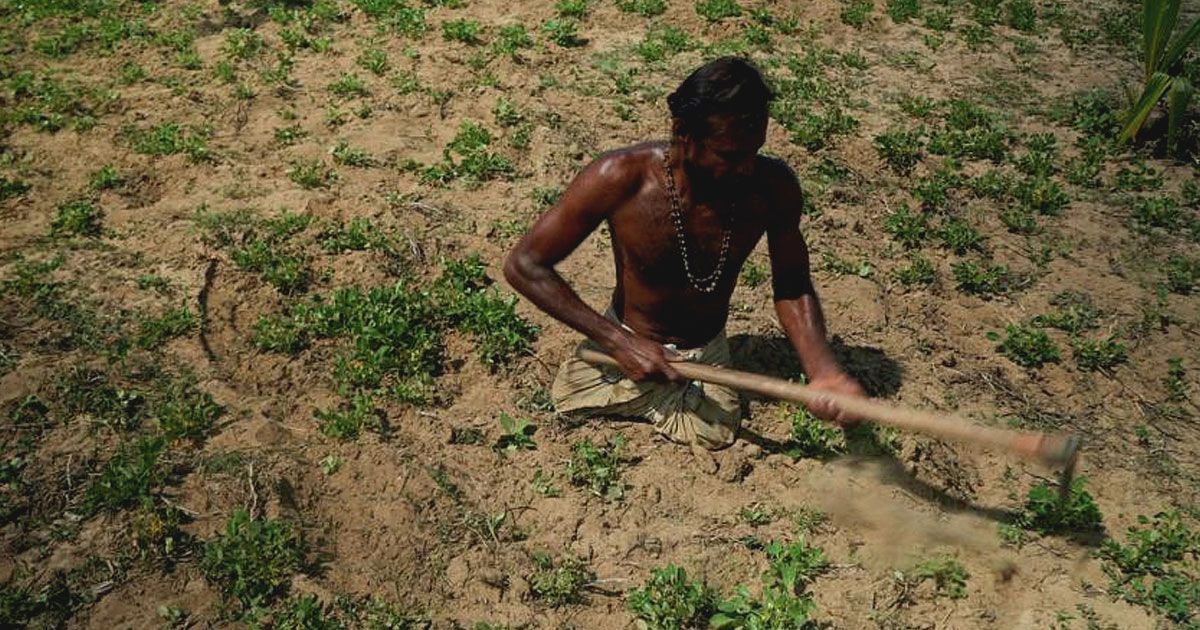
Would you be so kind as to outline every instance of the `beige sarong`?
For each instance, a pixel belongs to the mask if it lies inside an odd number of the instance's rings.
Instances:
[[[557,410],[568,416],[604,415],[644,418],[652,422],[658,432],[674,442],[699,445],[714,450],[729,446],[735,439],[742,416],[739,395],[728,387],[691,381],[677,383],[635,382],[625,377],[618,369],[605,366],[595,366],[572,355],[563,363],[552,387],[552,397]],[[726,334],[722,333],[702,347],[689,350],[677,351],[683,360],[726,366],[731,359]],[[600,350],[597,345],[588,340],[580,346]],[[617,322],[610,310],[605,316]]]

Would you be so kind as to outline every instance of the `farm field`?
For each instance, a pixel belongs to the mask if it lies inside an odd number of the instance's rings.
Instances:
[[[1169,123],[1165,96],[1132,143],[1119,141],[1123,111],[1144,85],[1141,2],[1086,0],[576,0],[504,2],[493,0],[0,0],[0,628],[883,628],[1200,628],[1200,98]],[[1084,441],[1078,477],[1060,505],[1055,473],[999,454],[869,426],[845,433],[792,405],[752,398],[742,440],[710,457],[662,440],[648,423],[611,419],[568,420],[555,414],[547,390],[580,337],[514,295],[500,273],[504,255],[583,167],[606,150],[669,135],[666,95],[696,66],[719,55],[744,55],[761,67],[776,93],[765,152],[788,161],[808,196],[802,225],[837,356],[874,396],[914,407],[958,413],[981,425],[1078,433]],[[773,311],[765,240],[743,268],[728,324],[736,367],[798,380],[803,375]],[[610,239],[602,227],[559,268],[588,303],[602,310],[614,284]],[[1173,70],[1200,86],[1200,43]],[[1184,1],[1178,32],[1200,16],[1200,3]]]

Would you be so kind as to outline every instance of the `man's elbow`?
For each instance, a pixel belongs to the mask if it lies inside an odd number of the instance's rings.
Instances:
[[[512,250],[506,258],[503,267],[503,273],[506,280],[513,288],[519,292],[523,293],[529,276],[529,270],[532,265],[528,253],[517,247]]]

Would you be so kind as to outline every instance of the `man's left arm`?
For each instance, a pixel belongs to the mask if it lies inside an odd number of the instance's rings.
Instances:
[[[823,312],[811,278],[808,248],[799,228],[803,205],[801,189],[790,169],[777,185],[771,209],[773,216],[767,231],[776,314],[797,353],[811,388],[855,396],[866,395],[861,385],[840,367],[828,342]],[[828,402],[810,406],[810,410],[818,417],[849,425],[856,420]]]

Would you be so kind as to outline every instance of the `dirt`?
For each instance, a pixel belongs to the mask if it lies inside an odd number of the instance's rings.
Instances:
[[[5,127],[1,173],[30,183],[29,193],[0,203],[7,280],[18,252],[39,261],[63,251],[65,264],[53,275],[103,313],[157,312],[182,304],[205,314],[203,329],[167,343],[158,358],[164,368],[190,370],[226,411],[215,435],[177,456],[193,463],[163,493],[190,516],[183,529],[200,541],[216,535],[237,508],[298,523],[311,545],[310,567],[292,578],[291,593],[381,597],[430,618],[438,629],[482,621],[535,628],[632,628],[623,597],[656,567],[675,563],[729,595],[739,583],[756,587],[766,559],[741,539],[790,539],[795,529],[790,517],[751,527],[737,513],[756,502],[777,510],[819,509],[830,521],[809,535],[834,564],[813,586],[818,619],[836,628],[1084,628],[1077,607],[1086,605],[1107,627],[1166,628],[1161,617],[1109,596],[1095,547],[1058,536],[1037,537],[1021,548],[1006,546],[996,532],[1035,482],[1054,474],[1004,456],[902,434],[896,455],[794,460],[771,446],[788,440],[788,407],[754,399],[742,440],[709,462],[659,438],[645,423],[596,419],[575,423],[519,405],[548,384],[580,337],[522,301],[517,311],[542,329],[531,354],[494,373],[478,362],[469,339],[452,337],[434,407],[384,406],[390,439],[372,433],[347,444],[322,435],[312,413],[340,401],[330,373],[336,342],[321,342],[295,356],[262,352],[250,342],[256,320],[296,301],[231,262],[228,251],[206,241],[192,219],[196,209],[299,212],[321,221],[365,218],[407,243],[398,262],[375,252],[323,253],[313,244],[314,296],[339,286],[388,284],[397,265],[421,278],[435,277],[444,259],[477,251],[501,286],[500,263],[517,236],[496,226],[535,218],[534,190],[561,187],[598,152],[667,134],[664,95],[704,58],[696,49],[647,65],[630,52],[651,21],[597,1],[581,26],[582,48],[562,48],[545,40],[536,26],[555,15],[552,3],[469,0],[464,8],[428,10],[429,33],[417,40],[376,33],[376,25],[345,2],[346,21],[326,27],[333,51],[296,53],[296,90],[279,94],[258,78],[281,48],[278,23],[260,22],[268,50],[238,67],[257,95],[244,101],[211,75],[227,34],[218,2],[194,3],[197,18],[166,2],[145,19],[157,31],[193,23],[204,71],[182,71],[161,45],[124,42],[114,52],[49,59],[24,45],[66,21],[41,21],[29,32],[2,27],[12,51],[3,68],[73,73],[89,85],[113,85],[119,96],[90,131],[45,133],[15,123]],[[984,334],[1053,310],[1049,300],[1064,289],[1087,291],[1101,311],[1101,332],[1123,330],[1142,319],[1168,251],[1197,257],[1196,242],[1149,240],[1129,229],[1129,199],[1115,192],[1070,186],[1073,202],[1042,236],[1026,238],[1006,231],[994,202],[972,200],[964,212],[981,231],[994,260],[1037,275],[1033,286],[988,301],[956,290],[950,265],[960,258],[928,246],[940,279],[928,288],[908,290],[890,278],[907,256],[882,230],[884,216],[910,197],[913,179],[889,172],[872,146],[874,136],[909,120],[894,104],[898,93],[998,100],[1015,130],[1054,133],[1066,158],[1076,155],[1077,132],[1046,117],[1039,107],[1075,93],[1136,80],[1141,69],[1128,50],[1099,43],[1071,50],[1051,26],[1032,36],[1034,55],[1014,51],[1015,30],[999,24],[995,48],[974,52],[951,32],[936,52],[921,42],[928,28],[893,24],[879,7],[861,31],[840,22],[841,2],[768,5],[816,28],[815,41],[837,52],[860,51],[869,66],[848,78],[859,128],[818,151],[805,150],[774,124],[766,146],[804,177],[818,213],[804,219],[817,284],[839,356],[873,393],[901,404],[959,413],[976,422],[1001,426],[1015,414],[1039,413],[1055,429],[1084,436],[1081,474],[1102,510],[1104,530],[1115,537],[1144,513],[1196,508],[1200,435],[1195,402],[1182,403],[1185,419],[1158,416],[1170,357],[1183,357],[1196,401],[1197,295],[1166,295],[1173,323],[1127,338],[1128,361],[1103,374],[1075,368],[1065,334],[1051,330],[1065,357],[1039,369],[1022,369],[1000,354]],[[129,514],[121,512],[86,519],[69,541],[52,537],[48,525],[67,521],[85,483],[121,440],[83,415],[62,420],[43,435],[25,476],[39,484],[39,514],[0,525],[0,579],[31,574],[35,583],[99,557],[122,564],[119,572],[95,571],[102,592],[63,624],[78,628],[160,627],[159,606],[186,608],[192,627],[237,627],[192,555],[166,568],[129,559]],[[431,187],[398,167],[405,160],[434,163],[465,119],[499,132],[491,112],[500,95],[515,101],[532,123],[529,149],[509,149],[519,174],[510,180]],[[7,293],[0,296],[0,341],[20,356],[0,377],[0,409],[32,393],[52,397],[54,379],[68,367],[96,357],[50,345],[59,325],[29,315],[29,303]],[[792,378],[800,373],[773,312],[769,284],[743,284],[735,292],[729,330],[737,366]],[[563,466],[578,439],[603,440],[626,435],[625,499],[609,503],[567,484]],[[519,19],[539,43],[517,62],[500,55],[487,67],[499,86],[482,85],[467,62],[476,49],[441,39],[440,22],[463,17],[481,21],[493,38],[499,26]],[[533,552],[586,558],[597,577],[582,604],[552,610],[530,596]],[[102,164],[116,164],[127,184],[95,196],[105,215],[99,240],[47,238],[57,205],[85,193],[90,175]],[[167,122],[212,125],[212,163],[193,164],[183,155],[153,157],[133,152],[121,129]],[[604,307],[614,280],[606,233],[591,236],[559,269],[589,305]],[[286,175],[292,159],[324,158],[340,137],[377,158],[375,168],[336,167],[338,179],[328,190],[303,190]],[[895,575],[938,553],[958,558],[970,574],[965,599],[938,598],[926,584],[911,592]],[[355,64],[361,42],[386,50],[393,74],[412,68],[423,85],[455,92],[443,107],[422,93],[401,94]],[[614,89],[594,61],[606,53],[620,56],[652,96],[631,99],[634,121],[617,116]],[[660,20],[707,42],[735,34],[748,17],[710,25],[679,1]],[[531,418],[537,450],[498,453],[499,412]],[[499,538],[480,535],[462,522],[462,507],[507,517]],[[1197,177],[1195,166],[1151,156],[1168,192]],[[325,86],[351,71],[366,79],[373,95],[359,99],[334,98]],[[810,175],[823,157],[835,157],[853,173],[822,191]],[[870,276],[840,275],[818,265],[824,253],[872,263]],[[478,427],[486,438],[480,446],[448,443],[454,427]],[[143,65],[149,79],[129,85],[114,83],[123,62]],[[309,133],[293,147],[275,142],[274,130],[295,123]],[[440,467],[464,493],[457,506],[429,474]],[[541,497],[530,483],[538,469],[550,475],[562,496]],[[231,470],[207,473],[199,463],[230,453],[243,456]],[[163,294],[136,288],[147,272],[167,277],[173,289]],[[808,34],[774,35],[776,52],[801,51]],[[1027,249],[1066,244],[1039,272]],[[1076,9],[1085,23],[1114,6],[1087,2]],[[324,123],[330,107],[341,108],[349,121],[333,130]],[[1104,181],[1133,158],[1126,153],[1105,165]],[[340,470],[326,475],[318,464],[330,455],[342,459]],[[1135,427],[1150,426],[1152,445],[1139,445]],[[919,68],[895,60],[910,50],[922,59]],[[764,246],[750,260],[768,269]],[[369,103],[369,118],[351,113]]]

